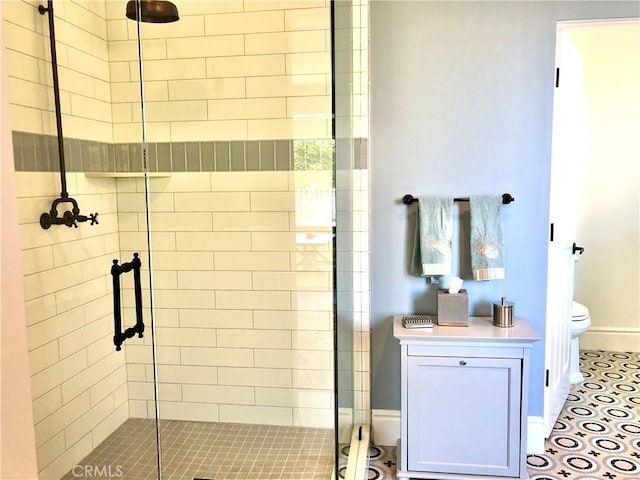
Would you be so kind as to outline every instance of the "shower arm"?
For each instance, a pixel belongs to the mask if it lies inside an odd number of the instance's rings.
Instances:
[[[63,224],[69,227],[78,227],[77,223],[90,220],[90,225],[98,224],[97,217],[99,213],[94,213],[87,216],[80,214],[80,210],[76,200],[69,196],[67,190],[66,179],[61,112],[56,49],[53,8],[53,0],[48,0],[47,7],[39,4],[38,11],[42,15],[48,12],[49,16],[48,20],[49,26],[54,98],[56,117],[61,189],[60,198],[53,200],[50,211],[42,214],[40,218],[40,224],[43,229],[47,229],[54,224]],[[59,217],[57,208],[59,203],[71,203],[71,210],[65,211],[61,217]]]

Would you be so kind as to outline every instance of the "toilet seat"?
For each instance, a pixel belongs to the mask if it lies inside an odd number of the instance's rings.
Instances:
[[[586,320],[589,316],[589,311],[587,307],[579,303],[574,301],[572,308],[572,320],[577,321]]]
[[[579,303],[574,301],[572,307],[571,337],[570,366],[570,384],[576,384],[584,381],[584,377],[580,371],[579,362],[579,341],[578,337],[585,333],[591,327],[591,321],[589,311],[587,307]]]

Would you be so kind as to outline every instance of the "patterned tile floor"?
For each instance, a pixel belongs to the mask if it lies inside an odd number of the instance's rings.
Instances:
[[[634,353],[591,351],[580,351],[580,367],[585,379],[581,384],[574,385],[550,437],[545,443],[545,453],[527,457],[530,480],[640,480],[640,354]],[[395,479],[396,457],[395,447],[371,447],[368,480],[381,479],[388,480]]]

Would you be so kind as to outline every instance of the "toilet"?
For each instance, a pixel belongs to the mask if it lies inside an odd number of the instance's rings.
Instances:
[[[570,364],[570,383],[575,384],[583,382],[584,378],[579,368],[579,341],[578,337],[587,331],[591,324],[591,321],[589,311],[587,307],[579,303],[574,301],[572,308],[571,341]]]

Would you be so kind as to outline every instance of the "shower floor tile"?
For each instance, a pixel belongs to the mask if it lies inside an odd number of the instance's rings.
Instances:
[[[191,480],[195,479],[218,480],[295,480],[330,479],[333,471],[334,449],[334,435],[331,429],[198,422],[163,420],[160,424],[163,480]],[[63,480],[94,480],[98,479],[147,480],[157,479],[158,465],[156,451],[155,421],[151,419],[129,419],[84,459],[75,466],[64,476]]]

